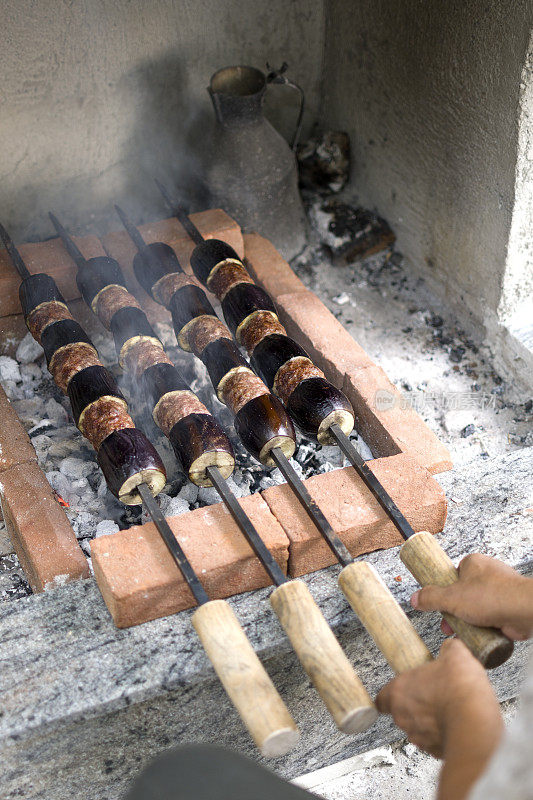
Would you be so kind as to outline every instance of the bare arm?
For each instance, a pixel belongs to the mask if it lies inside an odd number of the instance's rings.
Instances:
[[[438,658],[433,662],[401,675],[389,683],[378,695],[376,702],[381,712],[392,714],[396,723],[407,733],[409,740],[421,748],[444,761],[439,784],[438,800],[460,800],[466,798],[477,779],[485,769],[501,737],[503,726],[498,701],[484,670],[463,643],[455,639],[444,643]],[[419,610],[446,611],[475,624],[500,627],[508,637],[519,640],[528,638],[533,630],[533,580],[521,576],[502,562],[477,554],[464,559],[459,566],[459,582],[447,588],[428,586],[415,593],[411,599],[412,605]],[[443,628],[446,633],[450,632],[444,622]]]

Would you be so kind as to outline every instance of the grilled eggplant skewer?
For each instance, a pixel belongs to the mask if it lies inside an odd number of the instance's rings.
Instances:
[[[272,462],[278,466],[294,493],[338,560],[347,568],[340,574],[343,578],[341,587],[354,608],[357,597],[356,611],[395,671],[400,672],[429,660],[431,655],[402,610],[372,568],[365,563],[355,563],[324,515],[310,496],[305,486],[292,467],[282,447],[276,445],[275,440],[268,442],[268,463]],[[228,329],[216,318],[205,294],[201,292],[202,307],[211,309],[212,313],[195,317],[195,326],[192,330],[193,338],[184,343],[196,353],[200,349],[200,356],[206,365],[218,397],[231,406],[233,400],[226,401],[227,386],[231,384],[236,368],[224,361],[224,351],[241,359],[245,369],[249,370],[247,363],[240,355]],[[146,246],[139,232],[127,219],[121,210],[117,209],[126,228],[139,251],[134,261],[134,269],[138,279],[146,290],[161,301],[165,298],[169,307],[176,308],[180,288],[170,298],[162,292],[161,287],[174,286],[185,280],[192,281],[183,272],[174,251],[162,242]],[[251,430],[243,427],[243,421],[249,426],[254,423],[249,419],[241,420],[239,426],[237,414],[235,428],[252,453],[256,455],[262,443],[258,442],[254,449],[249,446],[250,434],[263,436],[264,429]],[[261,380],[252,373],[246,377],[264,392],[257,399],[270,401],[268,390]],[[216,332],[217,339],[203,349],[196,344],[197,336],[203,343],[212,331]],[[178,325],[173,314],[175,332],[179,342],[183,337],[182,318]],[[209,357],[209,350],[216,347],[212,362]]]
[[[189,478],[199,485],[214,485],[226,506],[277,588],[271,595],[271,604],[286,631],[300,660],[341,730],[347,733],[355,733],[368,727],[374,720],[377,713],[369,697],[304,583],[300,581],[289,581],[267,548],[225,481],[233,469],[233,461],[224,460],[222,469],[219,454],[223,452],[225,460],[231,452],[231,446],[220,426],[189,388],[166,354],[135,298],[127,291],[119,265],[115,261],[108,277],[102,272],[95,287],[101,300],[94,305],[101,321],[114,333],[117,353],[132,377],[144,387],[146,400],[155,421],[171,442],[178,458],[182,463],[190,461],[188,454],[192,448],[198,450],[199,430],[203,432],[203,451],[195,461],[196,469],[189,469]],[[85,260],[57,219],[51,214],[52,220],[65,245],[81,271],[90,269],[90,262]],[[113,312],[103,310],[106,293],[111,293],[115,285],[122,286],[120,308]],[[128,301],[135,312],[135,318],[127,318]],[[89,305],[95,301],[85,297]],[[147,337],[147,344],[143,343],[143,336]],[[210,438],[214,446],[209,446]]]
[[[112,375],[100,362],[96,349],[82,328],[73,318],[54,280],[44,273],[34,275],[30,274],[7,231],[0,225],[0,235],[22,280],[19,291],[22,308],[27,326],[35,339],[43,346],[49,370],[57,385],[69,398],[75,423],[97,452],[97,460],[110,491],[125,504],[131,505],[140,503],[139,484],[145,483],[154,495],[161,491],[166,481],[166,473],[158,453],[142,432],[137,429],[127,411],[127,404]]]
[[[204,240],[182,207],[173,205],[162,184],[156,182],[175,214],[197,245],[191,256],[191,264],[196,277],[212,291],[221,302],[226,320],[238,324],[234,334],[246,348],[254,368],[283,400],[292,416],[305,433],[314,435],[321,441],[338,445],[406,541],[400,552],[401,559],[421,585],[433,584],[447,586],[457,581],[458,573],[449,558],[429,532],[415,532],[348,438],[348,422],[327,413],[327,406],[322,399],[326,390],[321,378],[313,377],[306,352],[286,334],[277,317],[274,305],[268,294],[256,286],[242,262],[230,246],[219,240]],[[453,630],[466,644],[485,667],[492,668],[503,664],[512,654],[514,644],[498,630],[471,625],[451,615],[444,615]],[[288,374],[291,392],[288,396],[285,387]],[[314,415],[308,408],[314,404]],[[306,425],[312,418],[314,425]]]

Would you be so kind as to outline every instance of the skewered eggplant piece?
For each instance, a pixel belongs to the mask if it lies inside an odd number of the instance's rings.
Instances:
[[[235,416],[235,424],[248,451],[264,465],[275,466],[270,452],[278,446],[290,458],[296,449],[293,425],[280,400],[269,392],[268,388],[255,374],[234,343],[230,331],[218,318],[204,291],[183,271],[175,253],[169,246],[162,243],[146,244],[135,227],[130,224],[121,209],[115,208],[138,250],[133,263],[135,275],[144,288],[157,302],[164,303],[171,312],[176,337],[181,348],[193,352],[206,365],[218,398],[229,407]]]
[[[296,420],[305,429],[300,420],[303,414],[309,422],[309,413],[315,414],[315,424],[320,423],[316,438],[327,436],[326,441],[339,446],[405,540],[400,556],[416,579],[424,585],[430,583],[445,586],[456,581],[458,574],[449,558],[428,532],[416,533],[349,439],[341,417],[332,416],[324,432],[324,414],[328,406],[327,397],[322,405],[317,400],[319,382],[309,375],[296,386],[285,402]],[[243,293],[250,277],[232,249],[226,243],[203,239],[183,208],[173,204],[163,186],[156,182],[167,203],[197,245],[190,260],[196,275],[219,296],[220,286],[225,287],[220,295],[222,306],[233,288],[243,284]],[[508,659],[513,651],[513,644],[500,630],[473,626],[452,616],[447,621],[486,668],[498,666]],[[284,330],[275,329],[276,324],[269,320],[270,311],[267,306],[265,310],[252,311],[249,317],[242,321],[236,332],[252,356],[252,360],[261,375],[266,364],[268,370],[272,354],[279,350],[279,341],[275,341],[275,334],[285,334]],[[351,604],[358,613],[366,613],[357,589],[351,591],[345,570],[338,579]],[[270,379],[277,383],[285,366],[279,368],[274,377],[270,366]],[[297,354],[286,361],[288,371],[298,359]],[[259,349],[264,341],[264,350]],[[316,407],[310,410],[313,401]],[[302,364],[298,369],[306,370]]]
[[[347,733],[353,733],[366,727],[375,719],[376,713],[373,704],[304,584],[288,580],[226,483],[224,471],[212,451],[203,452],[199,447],[204,441],[221,442],[221,450],[229,443],[215,419],[208,414],[194,413],[195,403],[201,405],[174,367],[159,355],[156,362],[147,367],[146,344],[138,351],[142,361],[142,380],[146,397],[155,420],[182,456],[189,451],[197,467],[201,460],[203,469],[277,588],[271,595],[272,606],[286,630],[298,656],[335,719],[340,729]],[[217,363],[217,345],[234,344],[225,338],[213,342],[205,347],[212,350],[212,365],[214,384],[218,386],[223,397],[227,394],[233,377],[239,374],[230,349],[226,354],[227,363],[221,367]],[[77,260],[81,259],[71,239],[56,219],[51,217],[70,254]],[[126,322],[125,326],[131,334],[145,332],[148,321],[137,314],[139,322],[137,332]],[[116,326],[120,342],[120,318],[125,310],[121,308],[110,321],[109,326]],[[135,368],[131,352],[137,348],[134,344],[125,362],[135,376],[141,371]],[[171,280],[159,279],[160,284],[182,285],[171,276]],[[183,418],[174,423],[174,414],[177,406]],[[253,406],[253,401],[243,403],[242,412]],[[157,350],[151,341],[148,346],[152,355]],[[311,630],[313,641],[309,642],[306,635]],[[190,471],[191,480],[200,483]],[[253,418],[247,424],[253,429]],[[256,398],[263,401],[268,395]],[[268,403],[265,408],[268,416]]]
[[[254,283],[245,266],[231,246],[219,240],[209,239],[197,244],[191,256],[191,265],[196,277],[220,299],[226,322],[239,343],[246,347],[254,369],[286,406],[292,417],[306,435],[316,437],[323,445],[336,443],[329,430],[333,424],[338,424],[347,435],[351,432],[354,422],[353,409],[344,394],[325,379],[323,372],[314,365],[305,350],[287,335],[278,318],[275,306],[269,295]]]
[[[116,260],[110,258],[84,259],[82,255],[74,250],[75,245],[57,219],[49,215],[78,266],[77,284],[89,288],[83,297],[109,331],[113,333],[117,355],[121,366],[131,372],[142,387],[150,405],[154,421],[169,439],[176,455],[188,477],[198,486],[212,486],[207,471],[207,466],[217,466],[226,479],[233,472],[234,458],[231,443],[204,405],[196,396],[165,353],[163,346],[138,303],[127,289],[120,266]],[[94,265],[94,274],[89,272]]]
[[[69,398],[75,423],[97,452],[97,460],[110,490],[117,498],[126,504],[139,504],[140,498],[137,488],[140,483],[146,483],[153,494],[159,493],[166,483],[165,468],[156,450],[141,432],[137,430],[127,411],[127,404],[112,375],[100,362],[95,347],[83,329],[72,317],[54,280],[46,274],[31,275],[5,229],[0,225],[0,235],[22,279],[19,294],[26,323],[34,338],[43,346],[49,370],[56,383]]]

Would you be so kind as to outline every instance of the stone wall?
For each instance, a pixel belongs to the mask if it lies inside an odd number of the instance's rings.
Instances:
[[[532,104],[527,88],[528,74],[524,67],[533,19],[533,6],[525,0],[493,0],[487,3],[456,0],[403,0],[326,0],[326,44],[322,110],[324,124],[349,130],[353,151],[353,187],[363,204],[375,207],[390,222],[398,237],[398,244],[412,264],[480,340],[488,333],[501,369],[525,377],[527,353],[511,349],[517,344],[501,330],[531,286],[533,235],[522,215],[514,216],[516,191],[524,197],[531,181],[526,154],[531,133],[527,126],[527,106]],[[512,220],[517,230],[514,250],[508,252]]]

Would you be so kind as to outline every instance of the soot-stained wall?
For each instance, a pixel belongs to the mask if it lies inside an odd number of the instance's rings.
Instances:
[[[502,369],[511,366],[524,373],[527,363],[500,330],[515,303],[521,302],[533,286],[533,235],[531,230],[519,241],[520,276],[510,291],[506,276],[513,268],[508,260],[508,245],[515,207],[516,177],[524,174],[532,132],[519,127],[528,117],[523,105],[527,95],[525,67],[533,18],[533,7],[528,0],[497,0],[486,2],[453,0],[326,0],[326,36],[322,108],[324,125],[349,130],[353,155],[352,186],[363,204],[376,208],[391,224],[398,237],[398,246],[437,292],[478,337],[501,338],[495,351]],[[525,228],[515,216],[514,225]]]
[[[323,3],[315,0],[226,1],[214,0],[73,0],[69,2],[34,2],[30,0],[5,0],[1,2],[2,44],[0,51],[0,203],[3,221],[20,240],[52,234],[46,211],[53,209],[76,229],[103,230],[118,227],[112,204],[120,201],[134,216],[164,211],[151,177],[158,176],[170,182],[179,176],[194,176],[201,166],[202,140],[213,112],[206,89],[211,73],[224,66],[245,62],[264,69],[267,60],[275,67],[289,61],[290,75],[306,89],[309,121],[317,117],[323,48]],[[287,136],[296,112],[293,90],[272,86],[266,112]]]

